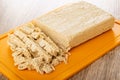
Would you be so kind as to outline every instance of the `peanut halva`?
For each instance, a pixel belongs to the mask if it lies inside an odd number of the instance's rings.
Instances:
[[[42,32],[40,28],[35,26],[31,23],[27,23],[29,24],[26,24],[22,26],[21,26],[15,30],[13,34],[9,35],[9,37],[8,44],[9,44],[12,51],[13,51],[12,55],[15,63],[14,65],[18,66],[18,69],[21,70],[27,69],[29,70],[33,70],[35,69],[36,71],[41,73],[41,74],[45,73],[49,73],[53,71],[54,70],[56,69],[54,67],[63,61],[66,62],[68,53],[66,52],[54,43],[54,41],[47,36],[44,32]]]
[[[80,2],[74,3],[66,5],[63,6],[33,20],[33,21],[23,25],[16,29],[13,34],[10,34],[8,39],[8,43],[10,46],[11,51],[12,49],[12,56],[14,61],[14,65],[18,67],[19,70],[23,70],[26,69],[31,70],[35,70],[40,73],[42,74],[47,73],[49,73],[55,70],[55,66],[61,63],[61,62],[65,62],[66,64],[68,57],[68,51],[74,47],[78,46],[78,45],[107,31],[113,27],[114,23],[114,17],[108,13],[101,9],[96,7],[96,6],[86,2],[82,1]]]

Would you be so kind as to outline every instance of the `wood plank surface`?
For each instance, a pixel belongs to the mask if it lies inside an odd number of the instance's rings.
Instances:
[[[79,1],[81,0],[0,0],[0,34],[1,34],[10,30],[19,25],[29,21],[45,13],[58,7],[67,3]],[[120,45],[109,52],[104,56],[97,60],[87,67],[81,71],[71,77],[69,80],[120,80]],[[120,19],[120,0],[83,0],[94,4],[110,13],[117,19]],[[4,75],[0,73],[0,80],[7,80]]]

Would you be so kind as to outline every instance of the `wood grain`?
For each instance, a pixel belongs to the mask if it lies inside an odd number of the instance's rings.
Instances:
[[[8,80],[8,78],[2,74],[0,72],[0,80]]]
[[[3,33],[19,25],[29,21],[49,11],[67,3],[73,2],[80,1],[80,0],[46,0],[0,0],[0,33]],[[104,56],[99,59],[84,69],[71,77],[69,80],[120,80],[120,45],[109,52]],[[84,0],[96,5],[101,8],[112,14],[115,18],[120,19],[120,0]],[[0,80],[7,80],[1,73],[0,75]]]
[[[85,69],[84,69],[69,79],[70,80],[84,80],[82,79],[87,80],[120,80],[120,46],[116,47],[116,48],[112,50],[104,56],[99,59],[90,65]]]

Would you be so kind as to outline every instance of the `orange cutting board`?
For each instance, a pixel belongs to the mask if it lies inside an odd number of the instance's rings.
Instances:
[[[114,27],[110,30],[90,40],[74,48],[70,51],[71,53],[68,60],[68,64],[61,63],[61,64],[55,67],[56,70],[51,73],[42,75],[33,70],[34,71],[22,70],[24,71],[19,71],[15,65],[14,67],[13,57],[12,59],[11,53],[12,53],[7,43],[8,36],[7,35],[8,33],[12,33],[11,32],[5,33],[7,34],[0,35],[0,71],[5,75],[11,80],[63,80],[68,78],[74,74],[87,66],[97,59],[102,56],[108,51],[115,47],[116,46],[120,43],[120,21],[117,20],[114,25]]]

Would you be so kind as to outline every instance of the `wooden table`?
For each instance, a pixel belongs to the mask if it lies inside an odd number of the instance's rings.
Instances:
[[[0,33],[3,33],[19,25],[29,21],[51,10],[55,8],[65,4],[67,3],[79,1],[81,0],[0,0]],[[69,79],[72,80],[120,80],[120,45],[109,52],[104,56],[99,59],[90,65],[89,66],[78,73],[74,75]],[[116,19],[120,19],[120,0],[84,0],[96,5],[101,8],[107,11],[113,15]],[[6,80],[6,79],[1,73],[0,76],[0,80]]]

